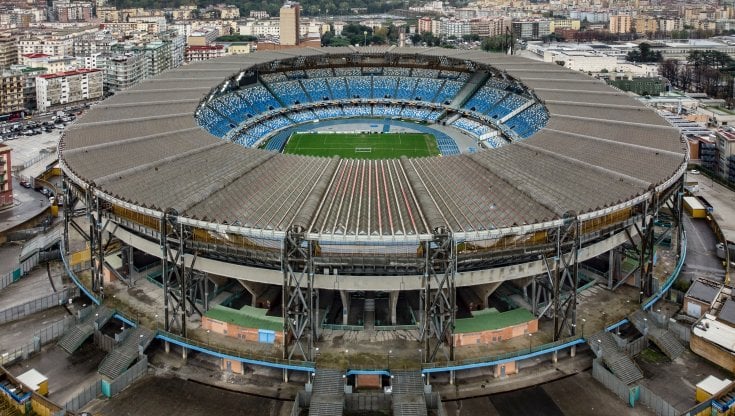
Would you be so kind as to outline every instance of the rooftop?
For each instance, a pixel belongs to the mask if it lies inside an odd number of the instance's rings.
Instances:
[[[116,198],[159,211],[172,207],[185,216],[220,223],[237,223],[270,233],[281,232],[298,225],[312,233],[339,238],[351,235],[370,240],[417,238],[439,227],[447,227],[455,233],[486,232],[556,220],[571,210],[581,214],[605,209],[640,196],[682,171],[685,149],[677,131],[646,106],[600,81],[555,65],[532,61],[519,57],[437,48],[391,48],[391,55],[406,55],[406,59],[445,57],[494,67],[520,80],[545,102],[551,117],[545,128],[523,142],[480,153],[445,157],[359,162],[346,159],[280,155],[227,142],[201,129],[192,117],[201,100],[230,77],[253,65],[303,56],[374,54],[384,56],[388,47],[350,48],[293,49],[228,57],[191,64],[142,83],[94,107],[65,132],[63,159],[74,174]],[[366,184],[363,188],[349,186],[339,178],[359,178]]]
[[[721,322],[714,316],[706,314],[704,318],[695,325],[692,330],[693,335],[700,337],[729,351],[732,353],[735,352],[735,328],[723,322]]]
[[[101,69],[76,69],[78,70],[67,71],[41,75],[39,77],[46,79],[50,79],[54,78],[70,76],[86,74],[90,73],[101,72]]]

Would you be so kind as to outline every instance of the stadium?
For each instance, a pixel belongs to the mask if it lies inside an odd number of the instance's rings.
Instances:
[[[226,334],[219,326],[238,313],[240,326],[256,330],[255,340],[282,346],[284,360],[314,361],[324,329],[410,331],[417,339],[422,362],[452,361],[463,340],[458,334],[463,327],[478,333],[523,323],[520,334],[535,331],[539,318],[550,324],[553,342],[577,335],[577,292],[586,283],[584,271],[609,265],[610,286],[633,284],[643,300],[659,288],[653,273],[654,248],[671,222],[677,226],[687,155],[676,128],[631,97],[583,74],[554,65],[513,56],[436,48],[348,47],[293,49],[220,58],[174,69],[96,105],[63,135],[58,151],[64,176],[65,250],[68,255],[73,239],[83,235],[91,257],[90,291],[102,298],[111,279],[133,286],[140,269],[163,299],[155,315],[164,330],[185,336],[195,326]],[[610,271],[621,257],[636,259],[636,268],[624,277]],[[465,320],[490,309],[499,315],[485,314],[487,326]],[[521,310],[520,319],[503,314]]]

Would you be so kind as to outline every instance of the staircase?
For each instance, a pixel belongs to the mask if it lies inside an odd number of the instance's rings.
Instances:
[[[674,360],[683,354],[685,347],[681,344],[673,333],[662,327],[656,322],[655,318],[648,313],[643,311],[637,311],[629,316],[629,319],[639,332],[640,332],[655,344],[669,359]]]
[[[99,306],[90,311],[86,311],[86,316],[75,325],[69,329],[59,341],[57,345],[65,351],[70,354],[77,350],[94,332],[95,328],[101,328],[108,320],[112,318],[114,311],[103,306]]]
[[[455,109],[461,108],[485,83],[491,75],[488,71],[477,71],[467,82],[457,94],[449,105],[450,108]]]
[[[123,341],[116,345],[110,353],[109,352],[98,368],[99,373],[111,379],[114,379],[124,372],[139,356],[152,341],[155,336],[154,332],[145,328],[139,327],[129,329],[125,332],[128,332]]]
[[[624,383],[628,385],[643,378],[644,377],[640,369],[634,361],[624,352],[619,350],[618,346],[612,334],[606,331],[602,331],[589,338],[589,342],[593,349],[597,348],[596,354],[601,357],[603,361],[613,374],[619,378]]]
[[[529,107],[535,104],[535,100],[528,100],[528,101],[519,107],[500,119],[500,123],[504,123],[525,110]]]
[[[394,416],[423,416],[427,415],[427,407],[424,395],[423,379],[420,372],[416,371],[396,371],[393,375],[392,382],[392,411]]]
[[[364,305],[364,326],[365,330],[373,330],[375,323],[375,298],[366,298]]]
[[[344,381],[342,374],[339,370],[323,369],[320,368],[316,371],[312,389],[311,401],[309,407],[309,416],[325,416],[342,415],[344,408]]]

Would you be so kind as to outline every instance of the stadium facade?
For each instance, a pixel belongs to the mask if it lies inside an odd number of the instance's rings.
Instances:
[[[401,294],[411,293],[419,300],[415,310],[425,361],[454,357],[453,333],[460,294],[470,293],[482,303],[504,281],[525,279],[532,284],[531,312],[554,318],[554,339],[576,334],[578,265],[627,245],[633,247],[640,264],[636,277],[643,296],[653,293],[654,224],[663,212],[678,223],[687,155],[677,129],[629,96],[581,73],[519,57],[440,48],[346,47],[262,52],[195,63],[163,74],[100,103],[64,133],[59,149],[66,204],[65,248],[72,228],[87,238],[93,259],[92,290],[102,294],[106,251],[114,238],[128,248],[161,258],[165,329],[186,334],[186,322],[207,310],[208,275],[239,280],[254,293],[278,288],[284,333],[284,358],[313,359],[324,296],[334,296],[348,307],[350,293],[387,292],[392,323]],[[385,119],[394,117],[463,130],[484,150],[462,154],[450,141],[438,144],[443,157],[367,160],[301,156],[280,154],[290,128],[319,120],[357,117]]]

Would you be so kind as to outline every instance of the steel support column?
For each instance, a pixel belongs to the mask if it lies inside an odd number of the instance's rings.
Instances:
[[[282,292],[282,305],[284,324],[283,351],[283,358],[288,360],[298,357],[306,361],[313,361],[313,354],[316,324],[314,319],[315,301],[315,291],[313,287],[314,271],[313,265],[314,243],[304,238],[301,232],[295,230],[287,233],[284,242],[282,261],[283,281]]]
[[[456,308],[456,293],[455,282],[456,260],[456,244],[449,233],[437,233],[432,241],[424,242],[425,264],[424,269],[423,318],[421,335],[423,346],[422,362],[433,362],[441,350],[444,360],[454,360],[454,336]]]
[[[196,252],[190,254],[186,252],[192,235],[191,230],[178,221],[178,213],[172,209],[167,209],[161,220],[161,227],[160,231],[162,255],[162,274],[164,297],[164,330],[172,332],[176,332],[185,337],[187,336],[187,318],[195,313],[204,315],[196,303],[196,296],[198,292],[196,282],[203,280],[203,275],[194,270],[197,254]]]
[[[104,252],[103,234],[104,226],[102,219],[102,202],[95,194],[93,186],[91,185],[86,188],[85,196],[86,216],[89,228],[89,243],[92,272],[92,291],[104,297],[103,276]]]
[[[653,274],[655,241],[655,223],[658,213],[658,194],[652,190],[652,195],[650,200],[646,201],[643,220],[643,228],[638,232],[641,236],[640,249],[641,254],[640,267],[640,274],[641,290],[646,297],[652,295],[656,289],[653,286]]]
[[[569,213],[564,216],[564,224],[559,227],[556,237],[556,246],[555,265],[553,277],[554,333],[554,342],[567,336],[574,336],[576,332],[576,322],[578,275],[578,251],[580,247],[581,224],[575,214]]]

